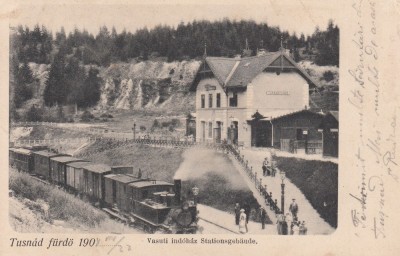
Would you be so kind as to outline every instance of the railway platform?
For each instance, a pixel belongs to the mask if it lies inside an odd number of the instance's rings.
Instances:
[[[287,177],[285,180],[285,196],[286,200],[285,208],[285,212],[287,212],[292,198],[295,198],[297,203],[299,206],[299,220],[306,221],[308,230],[308,234],[329,234],[333,233],[335,229],[328,224],[319,214],[314,208],[297,186],[292,183]],[[245,158],[248,159],[250,165],[254,167],[259,169],[259,173],[262,172],[261,168],[264,158],[271,154],[269,150],[245,149],[241,150],[241,151]],[[263,177],[259,177],[262,179],[262,183],[268,185],[268,190],[272,192],[278,198],[279,204],[280,202],[279,197],[281,193],[281,180],[279,177],[279,173],[274,177],[269,176]]]
[[[235,223],[235,217],[234,215],[202,204],[198,204],[199,215],[200,219],[199,222],[199,226],[203,229],[202,232],[204,234],[239,234],[239,227]],[[253,221],[249,221],[248,226],[248,234],[273,235],[277,235],[277,228],[275,224],[265,225],[264,231],[261,227],[261,224]]]

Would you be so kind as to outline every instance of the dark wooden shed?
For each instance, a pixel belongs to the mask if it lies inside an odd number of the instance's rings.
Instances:
[[[322,122],[319,128],[323,130],[323,155],[325,156],[338,157],[338,152],[339,130],[339,112],[337,111],[329,111],[322,121]]]
[[[303,110],[290,112],[286,111],[277,111],[271,114],[271,116],[263,116],[257,111],[248,122],[251,126],[251,132],[252,146],[257,147],[273,147],[281,149],[279,150],[295,153],[299,151],[304,151],[309,154],[322,153],[322,134],[318,130],[324,115],[322,114],[305,109]]]

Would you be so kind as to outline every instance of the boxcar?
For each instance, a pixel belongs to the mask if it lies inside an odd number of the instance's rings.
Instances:
[[[119,174],[109,174],[104,176],[105,180],[105,196],[104,198],[106,203],[112,206],[116,205],[120,210],[125,212],[129,211],[130,205],[127,196],[127,185],[133,182],[141,180],[131,175]]]
[[[83,166],[84,174],[84,181],[85,187],[84,191],[93,199],[99,200],[103,200],[104,198],[104,189],[105,185],[104,176],[111,173],[111,167],[107,165],[103,164],[89,164],[91,165],[87,165]]]
[[[62,185],[66,185],[66,164],[74,162],[87,162],[86,160],[74,158],[75,157],[65,156],[61,156],[59,157],[55,157],[50,159],[51,169],[51,178],[52,182]]]
[[[12,149],[13,160],[12,161],[15,168],[20,171],[31,172],[33,172],[34,166],[34,160],[31,151],[23,148]]]
[[[34,160],[34,173],[41,176],[47,178],[45,179],[50,180],[50,167],[51,169],[50,163],[50,159],[54,157],[63,156],[68,156],[67,154],[63,154],[45,150],[42,151],[38,151],[32,152],[32,153]]]
[[[85,188],[84,184],[84,170],[83,168],[84,166],[92,164],[91,162],[72,162],[66,164],[66,183],[67,187],[71,188],[76,191],[83,193]]]

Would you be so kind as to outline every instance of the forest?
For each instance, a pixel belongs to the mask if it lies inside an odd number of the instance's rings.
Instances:
[[[207,55],[212,56],[224,56],[231,57],[242,52],[246,45],[246,39],[253,56],[258,48],[265,48],[270,51],[278,51],[282,37],[285,49],[296,51],[302,48],[311,53],[315,48],[316,52],[316,65],[339,65],[338,55],[339,49],[339,28],[330,20],[325,31],[317,27],[312,35],[306,36],[302,34],[290,34],[286,31],[281,31],[279,27],[271,27],[264,23],[258,24],[253,21],[232,21],[225,19],[217,22],[201,21],[194,21],[186,24],[182,23],[175,27],[159,25],[152,29],[142,28],[133,33],[125,31],[118,33],[114,27],[110,29],[105,26],[101,27],[97,35],[90,34],[85,30],[81,31],[76,28],[67,35],[63,27],[54,34],[43,26],[36,25],[32,30],[21,25],[15,28],[15,33],[12,39],[13,46],[20,62],[51,63],[57,50],[62,50],[66,54],[71,54],[84,64],[94,64],[104,66],[108,66],[111,62],[124,61],[134,58],[141,58],[145,60],[151,57],[166,56],[168,61],[197,58],[203,56],[205,43],[207,47]]]
[[[110,30],[107,26],[100,27],[98,33],[94,35],[85,30],[75,29],[66,35],[64,28],[54,32],[50,31],[44,26],[37,25],[32,29],[21,25],[11,28],[10,43],[10,71],[11,83],[14,87],[13,105],[17,108],[32,96],[29,85],[34,79],[27,63],[52,64],[44,93],[44,101],[47,106],[76,104],[80,107],[89,107],[96,104],[100,96],[100,81],[97,66],[106,67],[115,62],[142,61],[163,58],[167,62],[201,58],[206,50],[208,56],[222,56],[231,57],[243,53],[248,45],[247,54],[251,56],[256,54],[258,48],[264,48],[269,51],[277,51],[281,45],[292,52],[296,62],[305,59],[311,60],[318,65],[334,65],[339,66],[339,28],[330,19],[325,30],[316,27],[312,35],[292,34],[264,23],[257,23],[253,21],[232,21],[227,18],[216,22],[204,21],[195,21],[187,23],[181,23],[176,27],[159,25],[151,29],[143,28],[132,33],[123,29],[119,34],[113,26]]]

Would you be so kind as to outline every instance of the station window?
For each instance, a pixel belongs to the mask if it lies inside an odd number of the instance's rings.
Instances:
[[[208,101],[209,105],[208,103],[210,109],[211,107],[212,109],[213,103],[213,95],[211,94],[209,94]]]
[[[205,108],[205,96],[203,93],[201,96],[201,108]]]
[[[212,138],[212,122],[209,122],[208,127],[208,137],[211,138]]]
[[[216,95],[216,107],[219,108],[221,107],[221,95],[222,94],[218,93]]]
[[[229,106],[232,107],[237,107],[238,103],[237,105],[238,98],[237,93],[233,93],[233,95],[230,99],[229,97]]]

